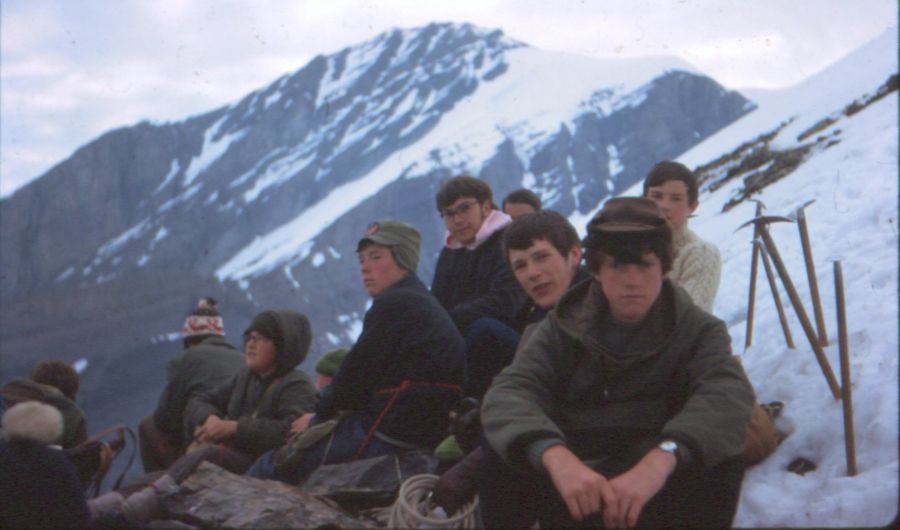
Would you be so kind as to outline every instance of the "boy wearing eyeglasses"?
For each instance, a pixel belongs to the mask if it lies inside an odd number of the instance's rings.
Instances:
[[[471,323],[486,316],[509,325],[526,297],[509,268],[502,247],[502,231],[512,221],[509,216],[494,208],[491,188],[482,180],[468,176],[458,176],[443,182],[436,195],[436,205],[446,227],[444,245],[438,260],[431,288],[432,292],[465,336]]]

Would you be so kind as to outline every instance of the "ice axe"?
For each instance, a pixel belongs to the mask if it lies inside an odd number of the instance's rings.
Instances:
[[[760,234],[767,252],[770,256],[808,339],[833,395],[836,400],[841,400],[841,390],[828,360],[821,346],[801,300],[772,238],[767,228],[768,224],[775,222],[794,222],[790,219],[782,216],[763,216],[752,219],[737,229],[753,224],[760,227]]]
[[[779,293],[775,277],[770,264],[769,258],[762,239],[753,239],[754,250],[760,254],[773,297],[773,298],[787,344],[790,349],[794,349],[795,346],[782,302]]]
[[[805,208],[816,201],[810,200],[798,208],[794,214],[798,227],[806,268],[816,323],[819,344],[824,347],[828,345],[828,339],[822,307],[812,255],[811,247],[805,213]]]
[[[754,233],[753,237],[754,243],[752,249],[749,290],[748,299],[747,319],[745,337],[745,351],[751,346],[752,342],[754,311],[755,309],[755,299],[756,281],[758,270],[758,263],[760,251],[760,246],[756,243],[759,239],[759,227],[754,225]],[[783,316],[783,310],[780,306],[780,302],[777,293],[774,289],[774,285],[769,268],[768,270],[770,283],[773,287],[773,294],[776,298],[777,304],[779,307],[779,316]],[[762,211],[765,207],[761,200],[754,199],[749,199],[756,203],[756,217],[762,217]],[[786,339],[788,336],[789,332],[786,327]],[[789,345],[793,342],[788,338]]]
[[[852,399],[852,388],[849,358],[849,351],[847,331],[843,276],[841,263],[839,260],[834,262],[834,271],[838,326],[842,396],[847,472],[849,476],[855,476],[857,472],[854,427]]]

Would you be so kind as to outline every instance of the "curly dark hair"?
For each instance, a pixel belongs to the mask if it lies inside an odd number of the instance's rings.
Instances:
[[[490,186],[482,180],[471,176],[457,176],[442,182],[436,195],[436,206],[439,211],[448,207],[462,197],[472,197],[482,204],[486,201],[492,202],[493,196]]]
[[[509,262],[509,250],[525,250],[531,247],[537,240],[547,240],[563,257],[567,256],[572,247],[580,243],[577,232],[567,219],[557,212],[552,210],[544,210],[536,212],[525,214],[515,219],[505,229],[503,237],[504,254]]]
[[[527,204],[533,207],[536,212],[542,210],[542,202],[539,196],[530,190],[522,188],[509,193],[504,199],[502,203],[502,207],[505,208],[507,204],[511,203],[518,204]]]
[[[52,386],[60,390],[65,396],[74,401],[80,387],[80,378],[76,370],[69,364],[60,360],[41,361],[34,369],[31,375],[31,379],[38,383]]]

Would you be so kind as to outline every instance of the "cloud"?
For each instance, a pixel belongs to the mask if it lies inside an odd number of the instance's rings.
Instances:
[[[466,0],[421,2],[417,0],[258,0],[254,2],[210,0],[163,0],[130,2],[43,0],[39,2],[6,2],[0,20],[0,131],[0,197],[72,153],[75,149],[111,128],[146,120],[163,121],[182,119],[228,104],[302,66],[316,54],[329,54],[371,38],[387,29],[421,26],[434,21],[469,22],[488,28],[502,28],[507,35],[539,48],[608,58],[666,54],[680,57],[730,87],[758,86],[775,87],[797,83],[881,32],[889,24],[896,24],[896,3],[892,0],[815,0],[735,2],[712,0],[606,0],[599,2],[572,0]]]

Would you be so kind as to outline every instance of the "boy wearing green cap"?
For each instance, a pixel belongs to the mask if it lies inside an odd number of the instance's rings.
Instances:
[[[465,368],[464,341],[449,315],[416,275],[421,237],[415,227],[396,221],[380,221],[371,224],[356,247],[363,286],[372,298],[372,305],[364,317],[363,330],[317,405],[310,429],[329,420],[339,418],[330,435],[306,448],[297,458],[283,459],[288,450],[263,455],[248,473],[259,478],[272,478],[296,484],[320,465],[337,463],[422,448],[433,449],[446,435],[449,409],[460,398]]]

